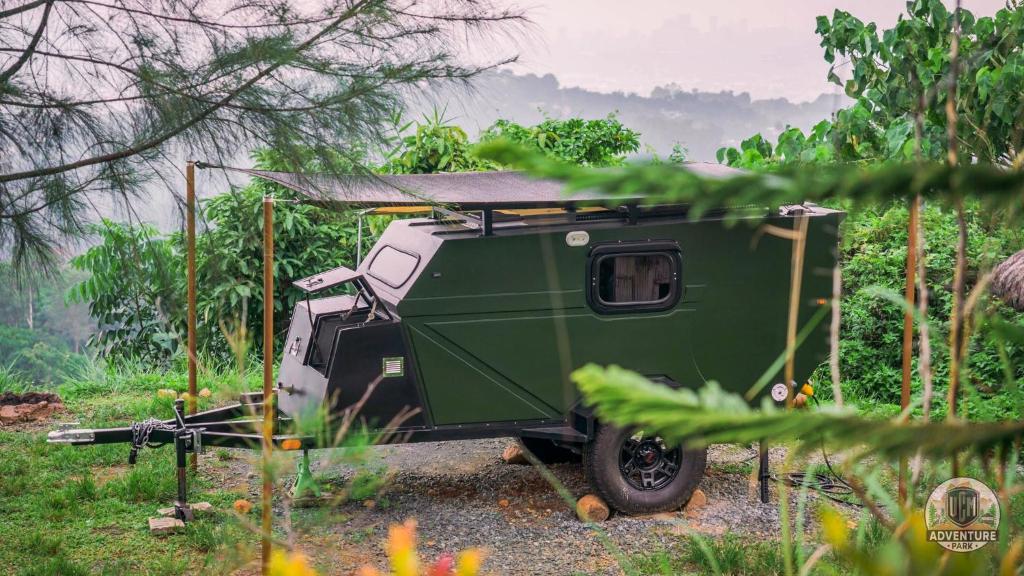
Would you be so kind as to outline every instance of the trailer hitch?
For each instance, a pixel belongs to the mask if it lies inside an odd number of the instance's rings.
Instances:
[[[64,424],[47,435],[47,443],[83,446],[97,444],[128,443],[130,447],[128,458],[129,465],[136,463],[140,449],[147,447],[153,448],[174,443],[177,478],[177,493],[174,505],[174,516],[184,521],[192,521],[193,513],[187,502],[187,454],[202,452],[205,445],[262,450],[262,392],[242,393],[237,403],[185,416],[185,400],[177,398],[174,403],[174,418],[167,420],[149,419],[124,427],[100,429],[75,428],[79,423]],[[317,445],[316,438],[304,435],[280,434],[273,437],[273,444],[276,448],[286,450],[308,449]],[[274,419],[283,425],[291,421],[276,414]]]

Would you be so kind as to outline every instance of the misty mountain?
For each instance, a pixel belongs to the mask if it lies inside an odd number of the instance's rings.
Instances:
[[[518,75],[505,70],[484,74],[474,79],[471,92],[447,90],[417,100],[411,105],[414,115],[409,119],[417,119],[419,113],[431,112],[435,106],[446,111],[446,117],[465,128],[472,135],[490,125],[501,117],[526,125],[537,124],[546,117],[561,118],[575,117],[596,118],[615,113],[625,125],[640,132],[645,154],[653,152],[666,156],[677,142],[688,149],[690,160],[714,161],[716,149],[724,145],[736,146],[743,139],[758,132],[772,140],[789,125],[806,130],[848,103],[845,95],[822,95],[810,102],[794,103],[785,99],[753,100],[748,93],[687,91],[675,84],[657,88],[647,96],[619,92],[601,93],[579,88],[562,87],[553,75]]]

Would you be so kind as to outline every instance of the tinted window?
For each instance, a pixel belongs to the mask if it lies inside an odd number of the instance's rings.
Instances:
[[[379,250],[370,264],[368,270],[369,275],[394,288],[400,288],[411,276],[419,263],[419,255],[397,249],[386,245]]]
[[[667,299],[671,294],[674,281],[673,259],[661,252],[652,254],[632,254],[603,256],[598,263],[598,294],[601,301],[608,304],[653,303]]]

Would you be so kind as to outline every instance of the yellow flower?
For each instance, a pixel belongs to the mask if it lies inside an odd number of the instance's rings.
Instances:
[[[848,533],[849,529],[843,516],[830,506],[824,506],[821,511],[821,522],[825,541],[832,545],[837,550],[845,548],[848,538]]]
[[[270,576],[317,576],[317,573],[309,566],[307,558],[302,554],[298,552],[286,552],[279,550],[273,550],[269,565],[269,572]]]
[[[157,392],[157,398],[164,398],[177,399],[177,392],[172,389],[159,389]]]
[[[417,555],[415,545],[415,536],[416,522],[412,518],[399,525],[395,524],[389,527],[389,534],[387,546],[387,552],[394,576],[417,576],[419,572]]]
[[[459,554],[456,567],[456,572],[457,576],[475,576],[479,573],[483,559],[483,552],[479,549],[470,549],[464,551]]]

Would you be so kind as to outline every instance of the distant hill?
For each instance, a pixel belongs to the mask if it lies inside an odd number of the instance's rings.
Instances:
[[[603,117],[614,111],[625,125],[640,132],[644,147],[666,156],[677,142],[686,147],[692,160],[713,161],[717,148],[726,145],[736,145],[743,139],[758,132],[772,139],[788,125],[807,129],[845,105],[849,100],[843,95],[822,95],[808,103],[793,103],[785,99],[752,100],[748,93],[686,91],[675,85],[656,88],[649,96],[620,93],[600,93],[578,88],[563,88],[553,75],[518,75],[505,70],[484,74],[473,80],[471,92],[447,90],[416,101],[411,107],[418,112],[430,111],[434,106],[447,107],[447,117],[471,132],[484,129],[500,117],[524,124],[534,124],[546,117]]]

